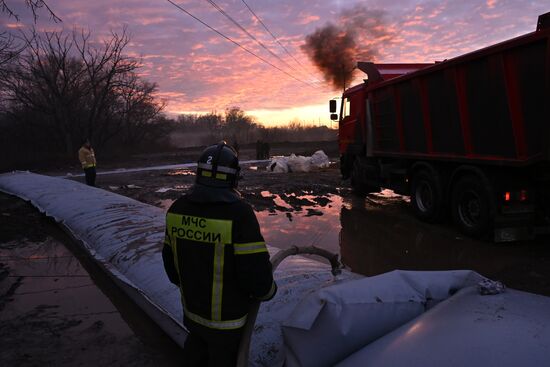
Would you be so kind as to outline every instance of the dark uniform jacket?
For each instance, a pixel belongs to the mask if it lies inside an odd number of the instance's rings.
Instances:
[[[244,326],[251,303],[255,300],[267,300],[273,297],[276,291],[269,256],[254,213],[251,207],[242,200],[231,202],[193,202],[188,195],[180,198],[169,208],[166,219],[166,234],[163,252],[164,265],[170,281],[180,287],[184,309],[185,323],[192,322],[212,329],[225,330],[237,329]]]

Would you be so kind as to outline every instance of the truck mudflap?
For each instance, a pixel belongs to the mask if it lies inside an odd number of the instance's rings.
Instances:
[[[531,228],[527,227],[511,227],[507,228],[496,228],[494,231],[494,243],[510,242],[524,240],[529,240],[534,238],[534,232]]]
[[[550,216],[548,212],[548,208],[547,201],[540,199],[541,202],[536,204],[526,204],[504,205],[500,207],[499,212],[494,224],[494,236],[493,240],[497,243],[502,242],[525,241],[534,239],[538,236],[550,234]]]
[[[494,231],[494,242],[498,243],[507,242],[521,241],[534,240],[537,236],[546,235],[550,235],[550,225],[545,225],[543,226],[519,227],[496,228]]]

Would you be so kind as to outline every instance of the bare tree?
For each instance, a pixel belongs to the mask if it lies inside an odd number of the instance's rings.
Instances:
[[[68,156],[73,155],[80,142],[86,138],[90,138],[96,147],[101,148],[118,135],[125,133],[131,141],[141,138],[139,134],[130,130],[138,129],[155,118],[165,105],[155,101],[154,94],[157,86],[141,80],[135,72],[140,66],[138,60],[125,56],[123,52],[130,40],[124,29],[120,34],[113,33],[109,39],[98,44],[91,41],[90,33],[73,31],[72,33],[55,32],[39,34],[35,31],[25,37],[26,51],[13,63],[0,81],[0,87],[10,108],[8,113],[22,125],[34,126],[49,134],[49,138],[55,140]],[[30,120],[28,111],[34,112],[34,119]]]
[[[18,46],[13,35],[5,31],[0,33],[0,73],[3,69],[3,66],[12,61],[16,57],[20,54],[23,48]]]
[[[221,138],[221,130],[223,123],[223,116],[215,112],[212,112],[207,114],[199,116],[196,121],[196,126],[207,130],[209,133],[208,137],[202,142],[205,144],[212,144]]]
[[[5,92],[5,98],[12,107],[12,115],[17,119],[21,119],[28,115],[17,113],[23,110],[39,112],[43,114],[43,118],[38,121],[21,121],[21,123],[32,124],[38,124],[52,131],[52,138],[56,138],[59,144],[65,147],[68,154],[72,152],[74,139],[80,124],[74,112],[75,108],[86,93],[82,78],[84,71],[81,62],[71,55],[74,46],[71,36],[54,32],[40,35],[33,31],[32,35],[24,35],[26,47],[26,52],[20,56],[15,64],[9,67],[7,75],[0,82]]]
[[[0,34],[0,78],[6,71],[6,64],[10,62],[20,54],[24,48],[24,45],[17,45],[13,34],[7,31],[2,31]],[[55,22],[60,22],[61,20],[48,5],[44,0],[25,0],[25,5],[32,13],[34,22],[36,23],[38,17],[38,13],[40,9],[44,8],[51,19]],[[13,17],[18,21],[20,20],[19,16],[8,4],[5,0],[0,0],[0,13],[8,14],[8,17]]]
[[[113,118],[113,114],[117,112],[113,108],[119,94],[128,93],[128,87],[134,77],[133,72],[140,67],[138,60],[126,56],[122,53],[130,41],[125,27],[120,35],[113,32],[110,39],[103,42],[102,48],[96,47],[90,42],[90,33],[81,32],[78,36],[73,32],[73,39],[79,54],[79,58],[83,63],[89,86],[90,103],[87,118],[85,135],[89,137],[96,137],[96,144],[100,146],[106,143],[123,128],[124,118]]]
[[[247,115],[241,108],[236,106],[233,106],[225,110],[225,135],[232,138],[232,139],[240,141],[244,143],[248,143],[252,140],[250,140],[251,131],[256,128],[256,124],[254,122],[252,117]]]
[[[146,140],[154,140],[164,133],[157,125],[159,115],[165,106],[165,102],[156,100],[155,95],[158,87],[155,83],[151,83],[143,80],[135,73],[127,73],[123,84],[118,91],[118,110],[116,115],[120,120],[124,130],[121,136],[122,143],[128,146],[133,146]]]
[[[61,20],[48,5],[44,0],[25,0],[25,4],[27,8],[31,10],[35,23],[38,17],[38,13],[41,9],[45,10],[51,20],[55,22],[61,22]],[[0,0],[0,12],[7,14],[10,17],[14,17],[18,22],[20,19],[19,14],[14,11],[12,7],[9,6],[6,0]]]

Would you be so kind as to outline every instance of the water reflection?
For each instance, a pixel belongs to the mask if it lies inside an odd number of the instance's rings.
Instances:
[[[287,194],[278,195],[267,191],[262,191],[260,196],[272,204],[261,206],[266,208],[255,212],[260,225],[262,233],[267,243],[272,246],[284,249],[294,245],[299,246],[309,246],[314,245],[337,253],[339,252],[340,210],[343,203],[342,197],[335,195],[320,196]],[[167,210],[175,200],[171,199],[162,199],[157,201],[155,205]]]
[[[194,169],[175,169],[177,170],[173,170],[166,173],[169,176],[193,176],[196,174]]]
[[[256,212],[264,238],[269,245],[281,248],[287,248],[294,245],[301,246],[309,246],[314,245],[335,252],[339,252],[340,210],[343,204],[342,196],[334,195],[318,196],[306,195],[298,196],[293,194],[280,196],[263,192],[261,196],[272,195],[275,206],[278,210],[273,209]]]
[[[397,269],[412,270],[435,270],[472,269],[488,277],[502,280],[519,288],[530,289],[530,285],[524,284],[530,282],[530,277],[544,266],[542,262],[537,263],[542,252],[548,254],[547,248],[535,243],[495,244],[462,237],[451,226],[426,224],[415,219],[409,211],[402,208],[373,207],[369,208],[368,201],[349,197],[347,204],[342,206],[340,218],[341,225],[340,242],[340,251],[343,262],[355,272],[370,276]]]
[[[472,269],[488,277],[504,281],[508,286],[537,293],[550,294],[550,247],[547,239],[526,243],[496,244],[475,240],[462,236],[449,225],[433,225],[420,222],[411,213],[408,199],[387,191],[360,199],[345,191],[340,191],[341,195],[312,195],[308,192],[275,194],[264,190],[259,197],[255,197],[256,213],[264,237],[269,245],[284,249],[293,245],[302,246],[314,245],[340,254],[343,262],[355,272],[369,276],[397,269],[412,270],[435,270]],[[173,200],[162,200],[160,204],[167,209]]]

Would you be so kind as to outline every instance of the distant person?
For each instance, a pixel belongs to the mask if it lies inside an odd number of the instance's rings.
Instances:
[[[166,235],[162,254],[165,270],[170,281],[180,287],[184,312],[184,325],[190,331],[183,348],[182,365],[188,367],[235,367],[237,360],[239,345],[250,307],[257,301],[267,301],[275,295],[277,288],[272,275],[272,269],[267,250],[257,219],[250,205],[246,203],[236,189],[240,170],[238,158],[235,151],[224,142],[205,148],[198,161],[195,184],[186,194],[175,201],[166,214]]]
[[[262,156],[262,151],[263,145],[261,140],[257,140],[256,145],[256,159],[258,160],[263,159]]]
[[[79,160],[81,164],[84,171],[85,175],[86,184],[90,186],[95,186],[96,172],[96,160],[94,151],[88,138],[79,150],[78,152]]]
[[[269,159],[270,155],[270,144],[267,142],[266,141],[263,145],[263,159]]]

